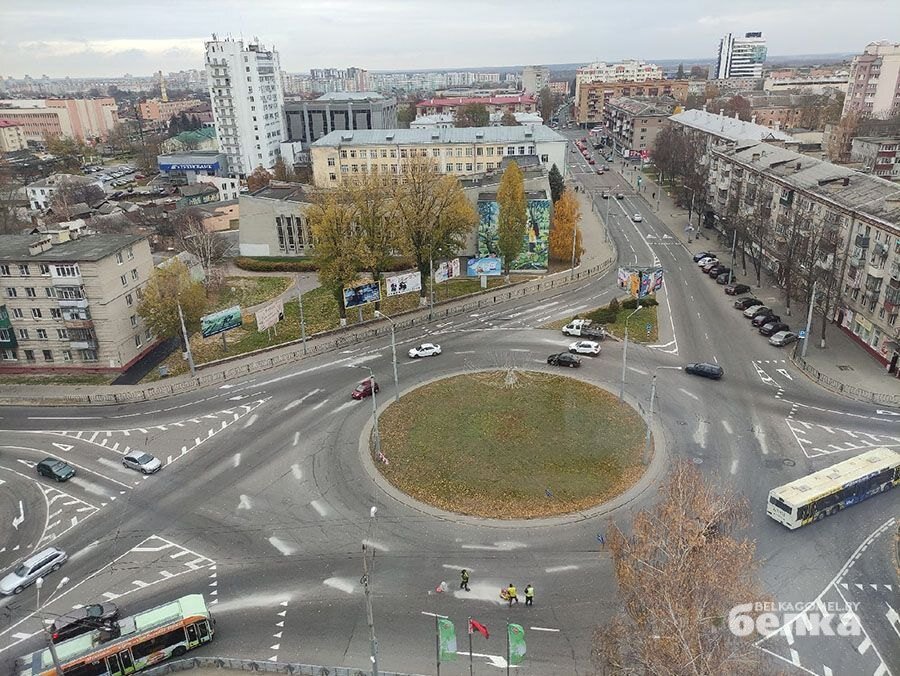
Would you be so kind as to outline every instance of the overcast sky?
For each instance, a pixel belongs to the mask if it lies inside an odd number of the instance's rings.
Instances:
[[[371,70],[438,69],[623,59],[713,59],[720,36],[727,32],[764,31],[770,55],[858,52],[869,42],[881,39],[900,40],[900,0],[731,0],[724,2],[693,0],[233,0],[0,0],[0,75],[116,76],[128,73],[139,75],[203,67],[203,42],[213,33],[260,40],[279,49],[283,70],[300,72],[311,68],[357,66]]]

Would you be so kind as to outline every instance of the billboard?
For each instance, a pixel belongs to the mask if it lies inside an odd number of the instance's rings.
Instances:
[[[436,283],[441,283],[446,281],[451,278],[460,276],[460,262],[458,258],[455,258],[448,262],[442,262],[434,269],[434,279]]]
[[[240,306],[234,306],[224,310],[201,317],[200,321],[201,325],[201,334],[205,338],[242,326],[242,318]]]
[[[526,231],[521,252],[510,264],[510,270],[547,270],[549,255],[549,241],[551,201],[545,198],[529,198],[526,202]],[[497,221],[499,214],[499,203],[494,199],[479,199],[477,205],[479,217],[477,253],[479,257],[500,256],[498,241]]]
[[[161,172],[178,171],[187,171],[191,170],[206,171],[218,171],[220,166],[218,162],[214,162],[210,163],[168,163],[158,164],[159,168]]]
[[[662,268],[627,268],[623,267],[618,269],[617,278],[617,283],[619,287],[625,289],[633,298],[643,298],[648,295],[652,294],[662,287],[663,283],[664,272]]]
[[[279,299],[271,304],[263,308],[255,313],[257,323],[258,331],[262,332],[276,325],[284,316],[284,312],[283,301]]]
[[[478,258],[468,259],[467,264],[467,275],[476,277],[479,276],[498,276],[502,274],[502,259],[498,257],[486,257],[484,258]]]
[[[380,283],[376,281],[360,283],[352,287],[344,287],[343,292],[344,306],[348,309],[356,307],[381,300]]]
[[[411,292],[416,292],[421,291],[421,276],[419,272],[413,272],[386,278],[386,294],[388,297],[395,296]]]

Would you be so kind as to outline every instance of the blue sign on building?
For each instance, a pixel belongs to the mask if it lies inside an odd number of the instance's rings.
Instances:
[[[218,171],[219,167],[218,161],[213,163],[201,163],[179,164],[160,164],[159,167],[161,172],[178,171]]]

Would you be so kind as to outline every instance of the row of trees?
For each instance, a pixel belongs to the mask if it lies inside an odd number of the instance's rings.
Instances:
[[[183,132],[197,130],[202,128],[202,123],[196,115],[188,115],[186,111],[183,111],[177,115],[173,114],[169,120],[168,129],[170,135],[176,135]]]

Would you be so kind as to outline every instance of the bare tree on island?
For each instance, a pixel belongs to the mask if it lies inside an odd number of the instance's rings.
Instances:
[[[623,608],[618,615],[595,631],[591,657],[601,673],[690,675],[759,673],[762,653],[752,643],[753,636],[741,637],[729,630],[729,611],[743,604],[766,601],[755,578],[754,543],[740,537],[739,532],[748,522],[749,509],[744,499],[729,491],[719,493],[708,484],[696,467],[682,460],[673,466],[656,505],[635,515],[630,534],[612,525],[607,539]]]
[[[173,233],[180,247],[197,258],[203,268],[207,285],[212,285],[215,281],[214,269],[224,258],[229,246],[228,241],[218,233],[209,231],[204,226],[204,213],[196,208],[187,208],[172,213],[170,220]]]

